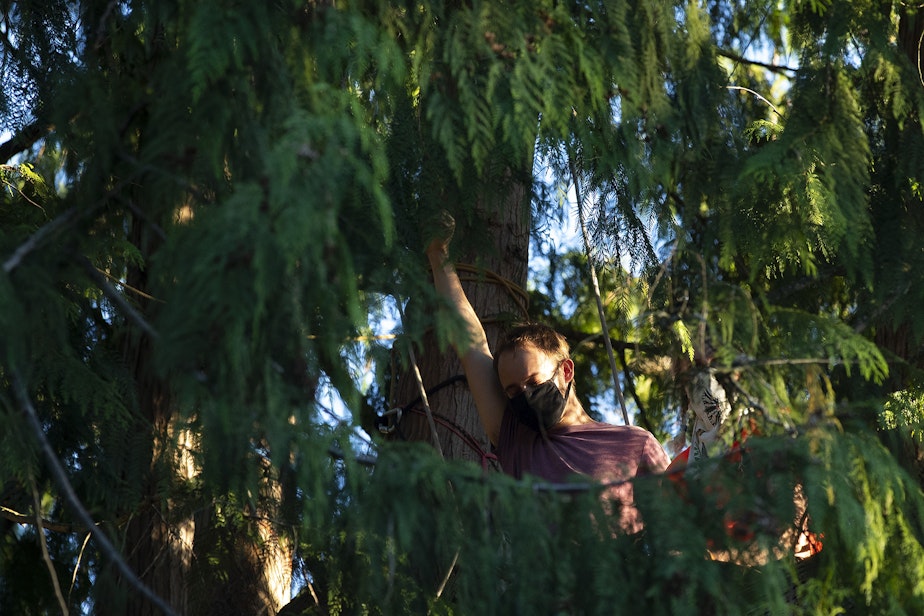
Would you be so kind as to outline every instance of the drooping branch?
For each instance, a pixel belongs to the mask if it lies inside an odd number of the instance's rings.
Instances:
[[[53,478],[68,505],[72,508],[78,518],[92,534],[101,552],[110,559],[116,568],[125,578],[132,587],[139,592],[167,616],[177,616],[172,608],[139,579],[137,575],[127,564],[103,530],[97,526],[71,485],[65,469],[47,438],[36,411],[20,376],[16,370],[11,370],[10,375],[14,395],[29,426],[39,444]]]
[[[124,297],[110,284],[102,273],[85,257],[81,255],[78,259],[81,264],[92,280],[96,283],[106,296],[110,299],[129,321],[133,323],[153,339],[158,337],[156,330],[144,318],[138,311],[134,309]]]
[[[588,265],[589,272],[601,326],[601,330],[604,334],[603,338],[614,382],[614,387],[625,425],[631,425],[621,386],[618,377],[618,373],[610,337],[596,272],[592,258],[590,241],[585,222],[583,209],[584,203],[576,165],[573,158],[569,156],[569,167],[576,198],[579,219]]]

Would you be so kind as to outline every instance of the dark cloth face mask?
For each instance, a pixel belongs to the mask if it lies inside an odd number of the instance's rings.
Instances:
[[[518,420],[537,432],[544,432],[558,423],[562,419],[571,385],[570,380],[564,397],[555,382],[553,378],[533,388],[528,389],[519,393],[510,399],[509,403]]]

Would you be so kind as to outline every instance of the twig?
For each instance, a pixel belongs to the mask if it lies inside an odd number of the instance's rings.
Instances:
[[[569,154],[568,160],[576,197],[580,225],[585,249],[587,256],[590,275],[603,334],[603,338],[607,352],[618,401],[622,412],[625,425],[631,425],[622,389],[618,379],[618,372],[609,335],[609,330],[606,319],[595,268],[593,264],[590,243],[583,214],[583,200],[579,184],[578,174],[573,159]]]
[[[31,488],[33,499],[35,515],[35,521],[37,533],[37,539],[40,545],[44,561],[49,572],[56,597],[63,615],[68,616],[70,611],[62,593],[58,577],[48,550],[41,515],[41,503],[37,487],[35,483],[34,478],[30,478]]]
[[[752,89],[746,87],[740,86],[734,86],[730,85],[725,88],[732,90],[739,90],[747,92],[755,96],[759,99],[767,104],[778,116],[782,118],[783,116],[779,109],[774,105],[766,98],[759,93]]]
[[[436,592],[436,598],[439,598],[443,592],[453,572],[458,560],[460,553],[458,549],[455,553],[451,563]]]
[[[22,189],[4,178],[3,181],[6,186],[12,191],[17,192],[21,198],[41,211],[47,216],[47,212],[43,206],[35,201],[27,195],[25,193]],[[0,164],[0,168],[12,168],[9,166]]]
[[[722,50],[717,50],[717,55],[727,58],[739,63],[742,63],[760,67],[776,73],[796,73],[798,69],[789,66],[772,64],[755,60],[752,60],[731,52]]]
[[[110,285],[106,278],[86,257],[81,255],[78,260],[90,277],[100,288],[103,292],[121,311],[127,319],[136,325],[152,338],[156,339],[158,335],[156,331],[128,302],[117,290]]]
[[[83,540],[74,569],[68,594],[68,600],[69,602],[75,586],[80,564],[87,545],[92,534],[88,532]]]
[[[107,279],[112,281],[127,290],[145,299],[160,303],[165,303],[164,301],[154,296],[128,284],[105,271],[95,268],[97,272],[98,272]]]
[[[108,557],[130,585],[144,596],[167,616],[177,616],[173,609],[138,578],[134,571],[128,566],[108,537],[95,523],[75,492],[61,463],[46,436],[43,428],[25,387],[17,371],[13,370],[9,374],[14,393],[47,461],[48,467],[65,500],[74,511],[77,517],[89,530],[94,537],[102,553]]]
[[[408,351],[411,364],[417,383],[420,394],[421,401],[424,407],[435,445],[436,448],[441,458],[445,459],[440,443],[439,437],[436,426],[421,375],[413,348],[413,344],[411,341],[408,346]],[[396,298],[396,304],[402,324],[406,323],[404,312],[400,298]]]
[[[12,255],[4,262],[4,271],[8,274],[18,267],[24,257],[37,248],[48,235],[69,224],[76,216],[77,212],[76,208],[71,208],[55,219],[44,225],[39,229],[14,251]]]

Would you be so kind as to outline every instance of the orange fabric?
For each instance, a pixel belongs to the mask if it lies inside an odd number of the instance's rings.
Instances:
[[[669,464],[665,472],[686,501],[688,485],[684,477],[689,463],[690,453],[690,447],[686,447]],[[756,534],[752,527],[751,520],[745,519],[752,516],[732,517],[727,511],[723,515],[723,525],[728,536],[738,541],[745,542],[753,540]],[[800,533],[799,539],[795,551],[795,557],[800,560],[814,555],[822,551],[823,545],[822,540],[823,534],[811,532],[803,528]],[[746,450],[743,445],[749,436],[759,435],[759,431],[752,421],[749,426],[742,429],[739,439],[735,440],[730,450],[721,457],[726,461],[732,463],[740,463]],[[722,506],[724,499],[719,499],[719,506]]]

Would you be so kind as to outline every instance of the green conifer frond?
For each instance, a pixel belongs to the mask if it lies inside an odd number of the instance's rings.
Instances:
[[[853,366],[857,366],[861,376],[865,379],[881,382],[888,373],[888,366],[882,354],[875,344],[854,332],[842,322],[789,309],[775,308],[767,316],[768,339],[773,349],[793,357],[810,356],[814,353],[818,353],[833,364],[843,365],[849,377]]]

